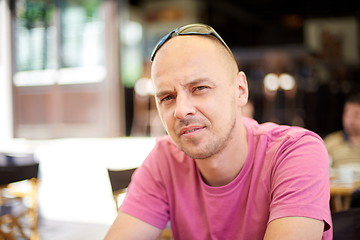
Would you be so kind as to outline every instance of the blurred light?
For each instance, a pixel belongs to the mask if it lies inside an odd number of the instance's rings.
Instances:
[[[153,95],[154,93],[152,84],[151,79],[147,78],[142,78],[138,80],[135,85],[135,90],[136,94],[140,95],[141,96]]]
[[[132,21],[128,21],[124,27],[124,34],[122,35],[125,45],[130,46],[136,45],[140,43],[142,39],[142,26],[140,23]]]
[[[294,77],[289,74],[283,73],[284,74],[280,74],[279,78],[279,82],[280,86],[283,90],[290,90],[294,88],[295,86],[295,81]]]
[[[279,86],[279,81],[277,75],[273,73],[270,73],[266,75],[264,79],[264,85],[266,89],[270,91],[274,91],[278,90]]]
[[[276,91],[279,89],[285,90],[285,91],[293,89],[295,86],[295,80],[293,76],[289,74],[285,73],[280,74],[279,76],[273,73],[268,73],[264,78],[264,85],[267,90],[272,91]]]

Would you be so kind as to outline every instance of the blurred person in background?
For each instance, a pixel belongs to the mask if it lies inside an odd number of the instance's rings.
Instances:
[[[357,93],[350,94],[345,101],[342,118],[343,130],[337,131],[328,135],[324,139],[327,148],[331,159],[331,163],[332,167],[336,168],[344,164],[349,164],[356,163],[360,164],[360,92],[355,92]]]
[[[231,50],[212,27],[202,24],[189,24],[174,30],[161,39],[152,54],[152,78],[158,112],[168,135],[158,138],[156,146],[133,175],[125,200],[119,209],[118,215],[105,238],[107,240],[148,239],[157,239],[170,220],[174,239],[195,240],[221,239],[248,240],[276,239],[309,240],[332,239],[331,217],[329,203],[329,168],[327,151],[322,139],[315,133],[299,127],[282,126],[272,123],[259,124],[254,119],[242,117],[242,109],[248,101],[248,87],[245,73],[239,70]]]
[[[329,154],[330,164],[333,169],[338,172],[341,167],[348,167],[353,169],[353,181],[356,178],[360,179],[360,92],[359,91],[349,95],[345,101],[342,118],[343,129],[332,133],[325,137],[324,140]],[[360,207],[360,190],[357,190],[352,195],[351,204],[351,208]]]

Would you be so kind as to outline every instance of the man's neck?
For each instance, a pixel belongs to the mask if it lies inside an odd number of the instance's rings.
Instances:
[[[201,159],[195,160],[197,165],[204,180],[208,185],[213,186],[221,186],[225,185],[229,183],[236,178],[243,167],[247,157],[248,151],[247,132],[243,124],[240,124],[238,128],[234,133],[233,138],[229,142],[227,146],[219,153],[207,159]]]

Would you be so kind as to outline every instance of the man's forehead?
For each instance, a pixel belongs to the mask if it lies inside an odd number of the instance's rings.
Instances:
[[[346,106],[350,106],[356,108],[360,108],[360,103],[354,102],[348,102],[347,101]]]
[[[182,67],[183,64],[186,65],[188,61],[202,61],[202,63],[208,63],[212,62],[218,66],[224,64],[226,65],[221,67],[233,69],[230,71],[238,72],[238,68],[234,58],[222,44],[214,37],[210,35],[203,36],[195,35],[183,35],[179,36],[176,36],[166,42],[159,50],[153,62],[152,67],[152,75],[155,67],[156,71],[169,61],[173,61],[173,65],[177,65]],[[183,60],[186,62],[181,62]]]
[[[188,49],[192,51],[201,50],[206,48],[207,51],[211,51],[211,49],[217,44],[213,44],[218,40],[213,40],[211,36],[186,35],[185,35],[181,35],[173,37],[169,40],[159,49],[157,54],[163,52],[174,51],[178,50],[179,51],[184,51]]]
[[[151,74],[157,73],[163,69],[164,63],[167,67],[171,67],[176,65],[181,66],[185,65],[191,61],[199,61],[197,60],[205,61],[217,61],[217,59],[221,58],[216,45],[213,40],[209,40],[207,36],[188,35],[184,36],[177,36],[167,41],[159,50],[152,64],[151,70]],[[170,61],[173,61],[172,65],[166,64]]]

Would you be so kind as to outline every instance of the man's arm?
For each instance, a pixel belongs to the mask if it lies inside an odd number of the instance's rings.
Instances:
[[[302,239],[311,240],[321,240],[323,235],[324,227],[324,222],[319,220],[310,218],[302,217],[286,217],[282,218],[276,219],[269,223],[265,235],[264,240],[275,240],[273,239],[280,240],[304,240]]]
[[[119,211],[118,215],[105,237],[105,240],[153,240],[158,239],[161,233],[160,229],[153,226],[130,215]]]

